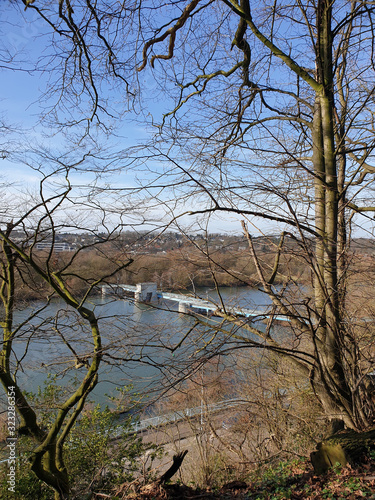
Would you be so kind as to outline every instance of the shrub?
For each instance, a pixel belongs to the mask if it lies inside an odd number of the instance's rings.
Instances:
[[[145,482],[151,479],[152,462],[156,457],[161,455],[161,449],[152,444],[144,444],[139,436],[134,432],[133,421],[131,417],[119,421],[117,409],[90,404],[82,413],[71,430],[65,444],[65,464],[68,470],[73,498],[81,498],[91,491],[110,492],[114,485],[124,483],[142,475]],[[0,498],[16,500],[51,500],[55,497],[53,491],[40,481],[36,477],[30,469],[28,461],[36,442],[25,436],[20,436],[17,441],[16,480],[15,492],[8,490],[7,474],[9,470],[7,461],[0,463]],[[49,377],[43,389],[39,388],[36,394],[31,395],[40,410],[39,418],[41,422],[47,424],[57,410],[59,397],[64,393],[64,388],[58,385],[55,378]],[[6,456],[0,458],[6,460]]]

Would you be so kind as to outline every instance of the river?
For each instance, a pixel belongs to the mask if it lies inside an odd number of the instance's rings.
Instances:
[[[134,398],[152,399],[154,394],[160,392],[162,379],[165,387],[173,384],[183,377],[192,361],[194,350],[203,345],[212,334],[209,328],[196,328],[177,350],[172,351],[184,338],[195,322],[194,318],[176,312],[177,305],[166,302],[157,306],[138,304],[132,300],[109,297],[95,297],[90,300],[90,305],[100,318],[99,322],[105,350],[104,360],[100,372],[100,381],[90,398],[99,403],[108,402],[107,394],[114,395],[117,387],[132,386],[131,392]],[[79,358],[83,360],[90,352],[92,348],[90,333],[77,315],[59,300],[54,300],[47,309],[43,310],[44,304],[36,303],[17,313],[15,319],[21,326],[14,342],[14,351],[17,359],[21,361],[17,379],[25,390],[35,392],[44,382],[49,374],[56,374],[61,384],[70,385],[74,383],[74,379],[80,380],[87,370],[75,366],[75,356],[66,344],[70,342]],[[226,304],[257,310],[264,310],[270,302],[267,296],[259,290],[245,287],[220,288],[220,293]],[[196,294],[203,299],[218,300],[217,293],[209,288],[196,289]],[[216,343],[212,341],[210,348],[219,348],[222,337]],[[32,319],[22,324],[33,313]],[[195,343],[193,348],[190,341],[194,338]]]

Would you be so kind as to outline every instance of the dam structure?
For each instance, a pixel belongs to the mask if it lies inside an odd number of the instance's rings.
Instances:
[[[135,285],[120,284],[100,285],[102,296],[111,295],[116,295],[121,297],[128,296],[138,302],[148,304],[160,304],[168,301],[178,303],[178,311],[181,313],[192,313],[203,314],[209,316],[221,316],[223,309],[216,304],[215,302],[186,294],[181,294],[169,292],[162,292],[157,289],[157,284],[153,282],[146,282]],[[231,314],[249,318],[265,319],[269,317],[269,313],[264,310],[258,310],[239,307],[227,306],[226,311]],[[274,319],[278,321],[288,321],[288,318],[284,316],[275,316]]]

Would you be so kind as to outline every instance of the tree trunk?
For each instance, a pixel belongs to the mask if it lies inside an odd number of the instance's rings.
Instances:
[[[311,453],[310,457],[316,473],[321,474],[327,472],[329,468],[333,467],[337,464],[344,466],[348,463],[354,463],[371,450],[375,450],[375,429],[364,433],[360,433],[353,431],[345,432],[334,435],[326,439],[317,445],[317,451]]]
[[[339,300],[345,300],[341,293],[337,270],[338,258],[338,250],[337,246],[338,232],[339,204],[334,134],[334,113],[332,47],[331,18],[331,4],[326,0],[320,0],[317,9],[317,80],[322,86],[316,93],[313,121],[313,159],[315,179],[315,218],[318,237],[316,243],[316,264],[314,282],[315,305],[317,326],[316,331],[312,333],[317,362],[316,373],[312,379],[314,388],[329,419],[342,418],[349,427],[356,427],[352,414],[352,400],[343,367],[341,321]]]

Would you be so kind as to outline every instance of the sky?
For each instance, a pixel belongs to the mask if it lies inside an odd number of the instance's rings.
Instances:
[[[43,34],[45,30],[44,23],[30,10],[26,12],[15,10],[11,4],[6,4],[1,17],[8,22],[2,24],[0,56],[7,49],[14,58],[11,63],[3,64],[1,68],[0,88],[2,115],[4,123],[12,128],[13,134],[5,134],[5,142],[11,138],[11,143],[19,142],[15,149],[42,147],[47,146],[53,150],[61,150],[61,145],[67,140],[58,135],[46,137],[49,131],[39,121],[43,108],[40,98],[51,76],[49,72],[34,71],[39,55],[49,53]],[[21,197],[23,192],[37,192],[41,177],[40,173],[22,164],[22,159],[26,158],[29,162],[32,154],[17,153],[16,160],[6,153],[1,161],[1,179],[3,184],[11,184],[12,193]],[[142,114],[127,113],[113,136],[105,138],[105,147],[114,151],[133,147],[149,139],[154,132],[146,122],[142,123]],[[191,231],[200,231],[208,227],[211,232],[241,233],[240,217],[236,216],[211,216],[208,226],[200,221],[194,225],[191,216],[185,215],[177,222]],[[158,97],[157,84],[149,72],[145,71],[142,74],[142,88],[150,97],[146,114],[160,117],[164,111],[168,109],[168,103]],[[135,187],[141,174],[124,168],[111,176],[104,176],[104,184],[114,186],[118,189]],[[72,183],[78,186],[88,185],[94,181],[95,175],[82,171],[71,175]],[[145,229],[154,227],[156,220],[161,218],[163,211],[148,207],[148,215],[151,215],[154,221],[151,225],[144,224]],[[197,201],[185,204],[183,212],[197,207]],[[3,141],[0,150],[6,151],[10,148]]]
[[[6,68],[1,67],[0,90],[3,122],[13,128],[12,140],[20,142],[22,147],[29,150],[37,145],[65,154],[70,147],[69,138],[62,138],[61,134],[50,135],[50,130],[42,126],[39,121],[43,108],[40,99],[51,76],[50,72],[33,71],[40,55],[46,55],[49,49],[46,43],[44,22],[31,11],[16,11],[13,5],[9,3],[3,8],[2,19],[7,19],[9,23],[1,23],[1,49],[8,49],[15,58]],[[112,136],[102,137],[101,141],[113,156],[116,150],[122,152],[149,140],[153,131],[143,118],[143,114],[127,113]],[[2,183],[12,183],[12,191],[18,195],[26,190],[30,192],[37,190],[41,176],[40,172],[30,169],[21,163],[26,156],[18,152],[16,162],[6,158],[1,160]],[[149,121],[151,114],[159,119],[163,112],[169,109],[170,103],[165,100],[161,100],[157,85],[149,70],[142,73],[142,88],[149,97],[146,114]],[[222,232],[241,233],[240,215],[213,215],[208,225],[200,220],[194,227],[200,231],[207,226],[210,232]],[[143,176],[141,166],[137,172],[127,168],[101,178],[101,185],[127,189],[137,186],[137,179]],[[94,182],[95,175],[81,170],[70,177],[75,186],[88,186]],[[355,230],[358,236],[371,236],[373,222],[369,218],[359,221],[360,227]],[[277,232],[279,228],[272,224],[255,220],[252,230],[256,233],[259,228],[261,233]],[[163,211],[145,203],[144,207],[155,221],[162,218]],[[186,215],[177,221],[184,226],[194,230],[193,217]],[[184,204],[183,210],[187,212],[197,207],[197,201],[191,200]],[[153,168],[162,170],[166,164],[154,162]],[[142,214],[142,206],[137,195],[138,213]],[[160,198],[162,202],[167,200],[169,195],[160,194]],[[114,102],[121,99],[121,95],[113,94]],[[121,165],[121,152],[118,156],[118,165]],[[27,154],[26,158],[30,159],[33,155]],[[0,145],[0,150],[7,148]],[[126,165],[125,158],[122,165]]]

